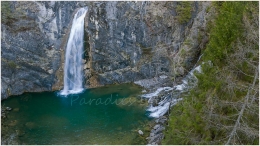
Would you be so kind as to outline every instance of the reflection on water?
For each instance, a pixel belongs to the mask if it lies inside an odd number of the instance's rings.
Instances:
[[[70,95],[66,97],[59,97],[56,92],[30,93],[26,93],[20,96],[15,96],[3,101],[2,106],[14,108],[8,115],[6,119],[2,120],[2,140],[6,137],[5,133],[10,135],[10,132],[16,133],[16,137],[20,145],[21,144],[131,144],[138,135],[138,129],[142,129],[149,120],[145,112],[146,102],[137,98],[141,93],[141,89],[137,86],[130,84],[121,84],[93,89],[89,89],[78,95]]]

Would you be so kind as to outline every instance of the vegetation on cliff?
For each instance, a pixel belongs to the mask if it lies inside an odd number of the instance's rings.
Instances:
[[[176,9],[177,14],[178,14],[176,18],[177,18],[177,21],[181,24],[187,23],[190,19],[191,18],[192,6],[193,2],[185,1],[181,2],[178,2]]]
[[[259,38],[258,29],[259,24],[258,15],[259,11],[258,2],[213,2],[211,9],[216,15],[216,19],[210,25],[209,29],[210,40],[203,52],[202,61],[205,62],[202,66],[202,74],[195,74],[198,79],[198,84],[195,88],[188,92],[183,94],[184,100],[175,105],[172,109],[169,122],[165,134],[165,138],[162,143],[165,144],[259,144],[259,105],[258,88],[259,84],[258,79],[259,70],[258,66],[259,54],[258,49],[259,47],[258,42]]]
[[[18,21],[20,19],[25,17],[25,15],[23,11],[21,10],[12,10],[12,2],[8,1],[4,1],[2,2],[1,3],[1,22],[6,25],[10,25],[16,21]]]
[[[13,21],[13,16],[10,6],[11,8],[10,4],[11,3],[7,1],[3,1],[2,3],[1,1],[1,20],[2,18],[1,22],[5,24],[7,24],[11,23],[12,19]]]

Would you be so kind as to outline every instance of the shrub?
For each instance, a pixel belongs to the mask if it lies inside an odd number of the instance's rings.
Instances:
[[[184,2],[178,2],[176,9],[177,14],[177,18],[176,16],[178,22],[181,24],[187,23],[191,18],[192,6],[192,2],[186,1],[182,1]]]

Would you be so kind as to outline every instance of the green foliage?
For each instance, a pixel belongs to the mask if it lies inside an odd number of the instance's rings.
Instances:
[[[204,60],[210,60],[214,62],[212,63],[222,64],[226,62],[222,61],[227,57],[227,55],[233,51],[231,48],[232,42],[234,41],[241,36],[241,34],[243,31],[242,23],[242,19],[244,7],[244,2],[226,2],[221,4],[219,12],[218,17],[215,22],[215,26],[211,29],[210,36],[210,41],[204,53]]]
[[[180,56],[181,56],[185,55],[186,51],[184,48],[181,48],[180,51]]]
[[[2,1],[1,4],[1,22],[6,25],[11,25],[15,22],[21,19],[28,19],[28,17],[26,15],[25,10],[20,9],[18,8],[14,8],[13,11],[11,7],[12,5],[12,1]],[[18,26],[18,30],[20,29],[21,30],[25,30],[28,28],[24,26],[20,26],[19,28]],[[13,30],[13,31],[17,31],[17,30]]]
[[[10,24],[13,20],[14,19],[11,9],[11,5],[10,3],[12,2],[6,1],[2,1],[1,4],[1,19],[2,23],[6,24]]]
[[[165,138],[163,144],[224,144],[226,143],[238,117],[239,112],[247,94],[253,81],[259,57],[258,48],[258,3],[250,2],[213,2],[212,7],[216,8],[217,16],[210,29],[210,39],[207,45],[202,58],[204,64],[201,64],[203,74],[195,74],[198,80],[198,85],[193,89],[187,93],[183,93],[183,100],[173,107],[169,119],[169,124],[165,132]],[[232,144],[259,144],[259,123],[258,111],[259,107],[258,102],[258,97],[251,99],[252,103],[245,111],[243,115],[243,121],[240,121],[240,127],[238,128],[236,137],[232,140]],[[250,97],[257,93],[259,83],[257,82],[255,93],[251,93]],[[247,25],[245,21],[249,21]],[[250,131],[248,134],[246,130]]]
[[[207,13],[210,11],[211,7],[207,7],[206,12]]]
[[[187,39],[183,42],[184,45],[188,45],[188,46],[192,45],[192,40],[188,39]]]
[[[15,69],[17,66],[17,64],[13,61],[8,61],[7,65],[8,63],[8,65],[11,69]]]
[[[193,2],[185,1],[181,1],[183,2],[178,2],[176,9],[176,11],[178,15],[177,17],[176,17],[179,23],[182,24],[186,23],[191,19],[192,5]]]
[[[187,100],[182,101],[173,107],[171,115],[172,115],[169,120],[169,126],[165,132],[166,137],[163,142],[163,144],[194,144],[196,140],[197,141],[199,142],[200,141],[202,132],[205,126],[203,122],[202,117],[199,116],[201,111],[202,111],[202,103],[197,102],[196,99],[192,99],[192,101],[191,102]],[[194,136],[194,139],[190,139],[192,135],[193,138]]]

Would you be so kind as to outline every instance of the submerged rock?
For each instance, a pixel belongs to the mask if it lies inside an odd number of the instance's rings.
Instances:
[[[15,130],[17,135],[17,136],[21,137],[25,135],[25,132],[20,130]]]
[[[118,128],[115,129],[117,130],[122,130],[122,127],[118,127]]]
[[[19,110],[19,108],[14,108],[13,111],[18,112]]]
[[[6,117],[5,113],[2,113],[1,116],[1,118],[6,118]]]
[[[8,125],[9,126],[16,126],[18,122],[17,120],[15,120],[11,121]]]
[[[7,111],[11,111],[13,109],[9,107],[6,107],[6,108]]]
[[[27,122],[25,125],[26,127],[30,129],[34,129],[36,126],[36,124],[32,122]]]
[[[16,132],[13,133],[9,131],[8,133],[9,134],[1,135],[1,144],[4,145],[18,145],[18,143],[19,145],[17,136]]]

